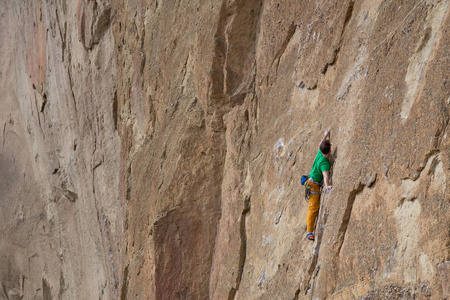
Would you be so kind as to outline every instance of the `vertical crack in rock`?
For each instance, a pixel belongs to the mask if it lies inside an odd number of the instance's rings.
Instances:
[[[42,284],[43,296],[43,300],[52,300],[51,289],[51,288],[48,282],[45,278],[42,278]],[[9,299],[9,298],[10,297],[6,298]]]
[[[6,138],[6,130],[7,122],[5,122],[3,128],[3,140],[2,144],[3,148],[5,146]]]
[[[447,106],[443,106],[442,109],[442,110],[446,116],[439,129],[438,127],[438,129],[435,134],[434,140],[434,144],[433,145],[435,149],[439,148],[442,142],[442,139],[445,138],[447,132],[447,128],[450,122],[450,114],[449,109]],[[447,101],[450,101],[450,99],[449,97]]]
[[[338,242],[337,240],[338,245],[337,250],[335,255],[335,259],[337,259],[339,255],[344,241],[352,211],[354,202],[356,198],[356,195],[362,191],[365,185],[360,182],[357,187],[357,188],[351,191],[348,198],[340,228],[339,227],[338,236]]]
[[[45,92],[43,95],[43,100],[41,104],[40,112],[43,113],[46,105],[47,103],[47,96]]]
[[[42,127],[40,115],[38,105],[36,95],[35,97],[35,102],[36,114],[38,119],[38,123],[41,130],[41,131],[43,130]],[[44,133],[44,137],[45,139],[45,135]]]
[[[236,293],[239,288],[242,277],[243,272],[246,258],[247,248],[246,220],[247,215],[250,211],[251,196],[249,196],[245,199],[244,208],[240,217],[240,238],[241,242],[239,254],[239,264],[235,287],[231,289],[227,300],[231,300],[235,299]]]
[[[102,7],[98,5],[96,1],[90,1],[86,3],[83,1],[79,1],[77,7],[78,29],[80,40],[86,50],[91,50],[95,45],[99,43],[104,34],[107,30],[111,22],[111,6]]]
[[[255,84],[256,52],[256,38],[261,10],[261,0],[246,1],[241,0],[233,2],[223,1],[216,33],[214,37],[214,56],[210,78],[210,98],[207,117],[207,124],[223,126],[214,138],[220,141],[224,149],[231,147],[233,151],[224,153],[223,160],[229,159],[236,169],[237,173],[241,173],[241,151],[244,144],[249,127],[249,112],[243,112],[244,108],[249,106],[253,109],[255,97],[246,97],[254,95]],[[225,272],[216,271],[214,258],[210,278],[210,298],[226,298],[230,300],[235,298],[239,289],[246,259],[247,249],[246,216],[250,210],[250,198],[238,193],[232,196],[234,206],[232,210],[227,210],[228,204],[221,203],[221,213],[227,216],[222,215],[219,222],[228,218],[233,219],[232,224],[219,225],[218,238],[228,230],[239,232],[239,237],[233,238],[232,253],[225,253],[230,247],[216,242],[214,256],[219,261],[228,256],[232,269]],[[229,113],[235,114],[233,124],[241,124],[237,129],[239,133],[233,130],[234,139],[227,140],[227,129],[224,123],[224,116]],[[222,163],[220,172],[223,173],[227,171]],[[215,111],[212,116],[210,112],[211,108]],[[221,191],[222,196],[227,192]],[[222,175],[221,182],[225,180]],[[241,137],[244,140],[238,141]]]
[[[87,24],[88,26],[85,24],[85,29],[88,27],[90,32],[88,32],[90,38],[88,41],[84,40],[84,45],[87,50],[91,50],[93,47],[93,38],[92,34],[94,30],[93,28],[94,26],[94,20],[96,19],[97,15],[97,8],[98,6],[96,1],[92,1],[92,6],[88,5],[88,7],[93,7],[92,10],[91,12],[90,10],[90,15],[91,19],[87,21],[90,21],[90,24]],[[85,22],[86,22],[86,17],[84,18]]]
[[[122,254],[120,263],[119,278],[119,283],[118,289],[121,300],[127,299],[128,287],[129,280],[128,275],[129,262],[125,259],[128,255],[128,242],[127,244],[129,221],[129,214],[128,207],[131,196],[131,162],[125,162],[125,157],[130,156],[131,142],[128,140],[130,133],[126,131],[122,139],[121,159],[120,176],[122,179],[119,185],[119,193],[120,205],[122,213],[122,235],[120,239],[120,250]]]
[[[288,45],[292,38],[296,30],[297,26],[293,21],[289,26],[286,37],[283,42],[280,49],[275,56],[275,60],[283,55],[286,50]]]
[[[93,24],[92,35],[93,33],[93,44],[98,44],[106,31],[109,27],[111,19],[110,17],[111,15],[111,7],[106,7],[96,15],[96,20]]]
[[[353,0],[349,2],[349,5],[347,9],[344,23],[341,35],[341,39],[342,37],[350,19],[351,19],[353,12],[354,6],[354,2]]]
[[[128,266],[126,266],[124,272],[123,271],[123,276],[121,284],[121,289],[120,298],[118,299],[122,300],[126,300],[127,299],[128,287]]]
[[[212,66],[211,81],[212,81],[211,92],[210,98],[219,100],[222,96],[224,92],[225,80],[225,71],[224,73],[227,52],[226,51],[227,46],[226,45],[226,24],[230,21],[226,20],[229,18],[230,12],[227,12],[227,6],[225,0],[221,9],[222,10],[218,24],[216,33],[214,37],[214,41],[215,45],[214,50],[214,58]]]
[[[71,72],[71,62],[72,60],[70,51],[68,51],[68,55],[67,72],[69,81],[69,85],[70,91],[74,105],[75,113],[77,110],[77,105],[75,95],[73,90],[74,86],[74,85]]]
[[[336,62],[343,42],[343,37],[347,26],[352,16],[354,7],[354,1],[350,1],[348,6],[347,9],[343,26],[340,37],[340,40],[337,47],[334,51],[332,57],[331,62],[327,62],[324,66],[321,71],[322,74],[326,74],[327,71],[329,66],[333,66]]]
[[[231,4],[224,0],[215,36],[214,60],[212,66],[211,79],[212,83],[211,90],[211,99],[215,100],[211,106],[232,104],[230,108],[237,105],[242,105],[246,95],[251,88],[255,79],[253,74],[247,75],[253,72],[251,65],[255,65],[255,53],[257,24],[259,24],[261,0],[254,0],[252,1],[236,1]]]
[[[85,19],[86,17],[84,12],[85,6],[84,1],[78,1],[77,6],[77,15],[79,40],[81,41],[84,47],[85,47]]]
[[[276,71],[276,75],[278,73],[278,69],[280,60],[286,50],[288,45],[292,38],[295,33],[297,26],[293,21],[289,26],[286,37],[285,37],[279,50],[275,55],[274,58],[272,62],[272,67],[275,62],[276,64],[276,68],[275,66]]]
[[[246,196],[244,200],[244,207],[240,216],[240,229],[239,227],[240,237],[239,262],[236,279],[235,286],[231,288],[228,296],[228,300],[234,300],[239,289],[243,275],[247,252],[247,240],[246,223],[248,214],[251,208],[251,196]],[[261,15],[261,9],[262,1],[254,1],[255,5],[258,9],[258,13],[254,13],[254,10],[251,10],[254,14],[253,28],[250,29],[253,45],[250,49],[254,49],[252,63],[254,66],[253,75],[251,79],[250,87],[249,91],[254,95],[252,102],[253,102],[252,109],[255,109],[255,116],[257,106],[256,102],[257,98],[255,90],[256,86],[256,59],[255,55],[256,51],[256,38]],[[295,25],[289,30],[292,31],[285,43],[280,55],[284,52],[295,31]],[[249,113],[247,109],[244,115],[247,126],[246,131],[249,131]],[[238,157],[241,156],[242,147],[239,147],[239,152]],[[242,98],[243,100],[246,96],[246,92]]]
[[[4,284],[2,283],[4,282],[0,282],[1,283],[1,287],[2,289],[0,291],[1,293],[0,294],[4,299],[9,300],[7,296],[6,288]]]
[[[335,243],[335,254],[332,259],[332,264],[335,268],[336,277],[339,272],[339,260],[340,252],[344,243],[347,230],[356,196],[365,188],[365,184],[359,182],[357,187],[351,191],[348,197],[341,223],[338,233],[337,241]],[[336,287],[335,285],[333,288],[333,294]]]
[[[74,105],[75,113],[77,110],[77,105],[75,95],[73,90],[74,86],[73,80],[71,72],[72,64],[72,54],[71,49],[67,49],[67,22],[64,22],[64,33],[62,30],[59,18],[59,14],[57,8],[55,11],[56,19],[58,26],[59,31],[62,45],[62,61],[66,67],[68,79],[69,79],[70,94],[71,94]],[[65,53],[67,50],[67,63],[65,63]]]
[[[181,72],[182,72],[181,87],[181,95],[182,93],[183,95],[186,84],[187,74],[188,68],[188,64],[190,57],[190,53],[188,53],[185,60],[183,67]]]
[[[113,104],[113,117],[114,127],[117,132],[118,126],[118,103],[117,92],[117,88],[114,93]]]
[[[301,290],[300,287],[298,287],[295,293],[293,300],[298,300],[299,296]]]
[[[65,20],[64,25],[64,32],[62,29],[59,15],[58,8],[55,8],[55,17],[62,45],[61,48],[61,52],[62,62],[64,62],[66,47],[66,41],[67,27],[67,23]]]

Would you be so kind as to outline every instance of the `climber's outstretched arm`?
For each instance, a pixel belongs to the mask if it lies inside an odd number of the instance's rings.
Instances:
[[[324,137],[322,139],[319,144],[318,149],[320,149],[320,145],[323,141],[327,140],[326,139],[330,134],[330,129],[327,129],[324,133]]]

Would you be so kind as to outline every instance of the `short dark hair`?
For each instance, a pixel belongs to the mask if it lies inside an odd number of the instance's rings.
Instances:
[[[327,140],[323,141],[320,145],[320,147],[319,147],[322,153],[323,154],[325,155],[329,153],[331,149],[331,144],[329,140]]]

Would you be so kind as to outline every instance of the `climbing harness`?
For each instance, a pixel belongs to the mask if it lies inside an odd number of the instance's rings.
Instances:
[[[318,185],[321,186],[321,184],[320,183],[315,181],[309,177],[308,177],[304,184],[305,188],[305,201],[309,203],[310,195],[315,194],[320,194],[320,192],[314,191],[311,190],[310,182]],[[305,176],[304,174],[302,177],[302,183],[303,181],[303,176]]]

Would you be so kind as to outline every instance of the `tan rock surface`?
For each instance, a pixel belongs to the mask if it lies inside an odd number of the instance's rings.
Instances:
[[[281,1],[231,0],[227,1],[95,0],[26,2],[7,0],[0,3],[1,102],[2,146],[0,154],[0,218],[0,299],[253,299],[444,299],[450,297],[449,283],[450,170],[449,113],[449,0],[409,1]],[[307,208],[299,178],[309,171],[323,132],[330,127],[335,157],[332,192],[322,196],[322,208],[314,244],[305,239],[304,227]]]
[[[1,100],[2,146],[0,162],[1,192],[0,213],[2,217],[0,251],[0,299],[111,299],[117,294],[120,271],[119,237],[123,227],[118,199],[119,137],[114,127],[113,111],[116,65],[111,27],[105,28],[88,52],[79,40],[78,29],[81,25],[76,18],[77,2],[49,1],[2,1],[0,5],[1,17],[1,62],[0,78],[2,93]],[[85,21],[94,22],[104,8],[99,2],[94,15],[81,17]]]

